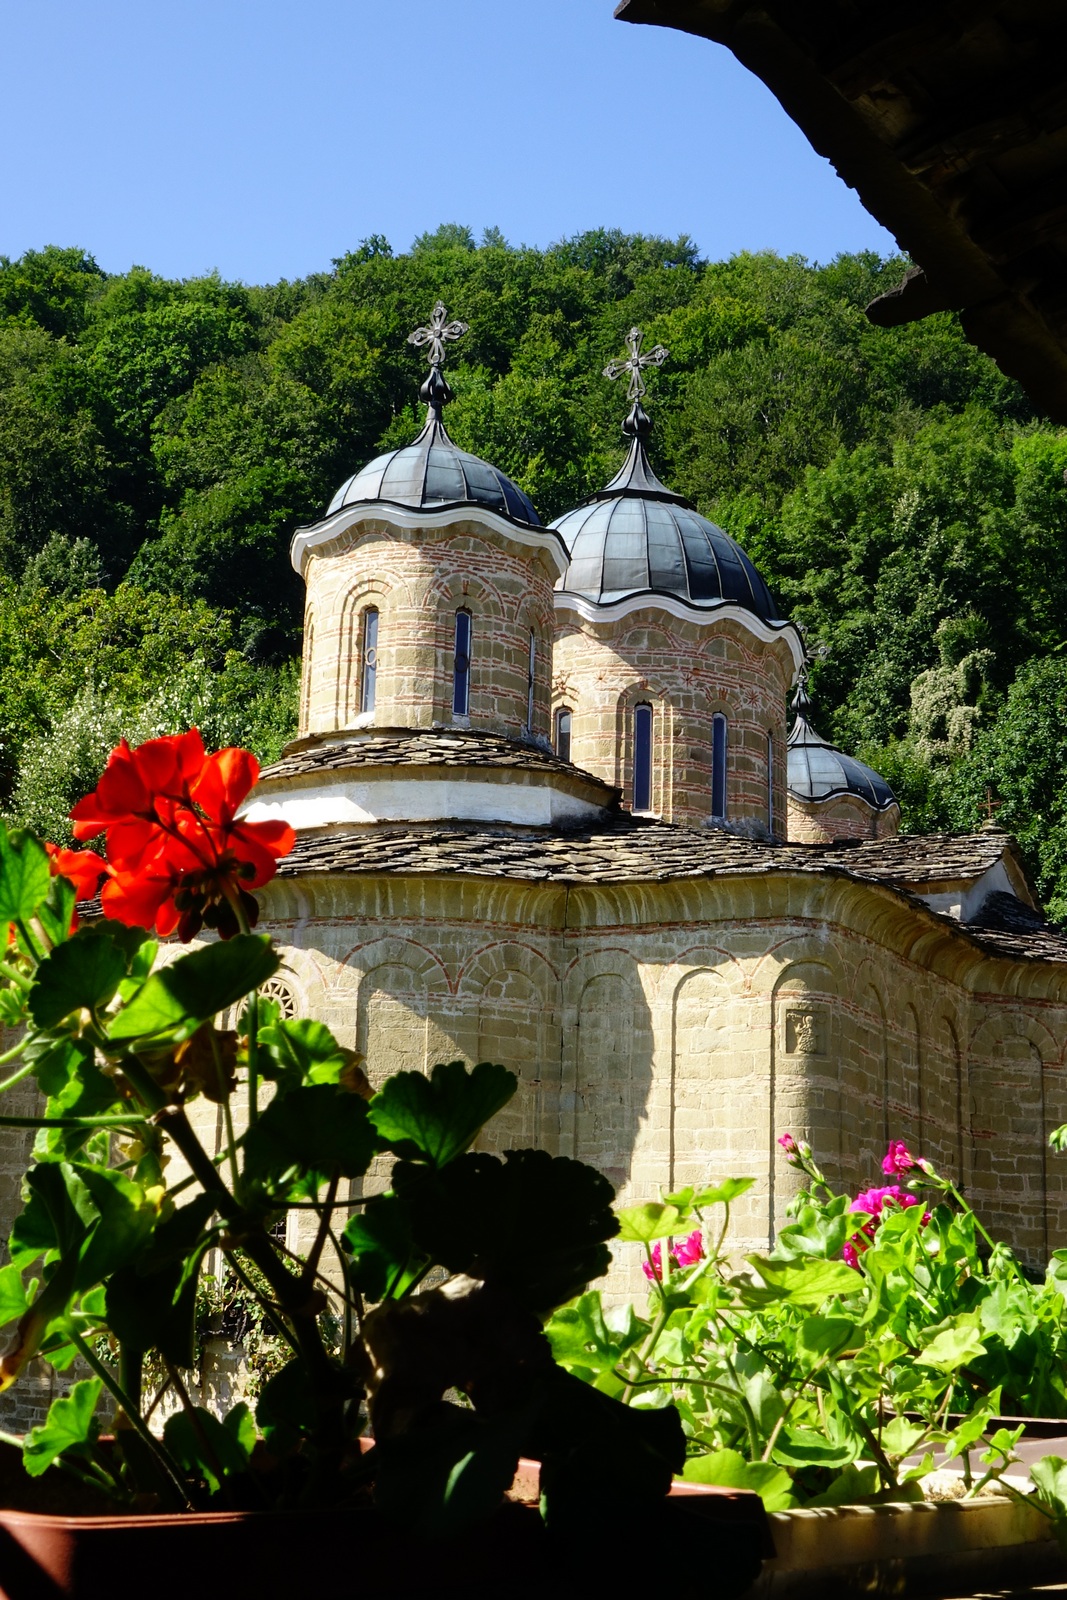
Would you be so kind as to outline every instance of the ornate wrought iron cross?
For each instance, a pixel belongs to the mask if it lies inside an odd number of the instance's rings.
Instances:
[[[627,360],[613,360],[603,370],[603,376],[613,380],[629,372],[628,397],[631,401],[639,400],[647,388],[642,371],[651,366],[660,367],[669,355],[667,349],[659,344],[646,352],[641,351],[643,332],[634,326],[626,337],[631,354]]]
[[[444,302],[437,300],[429,324],[417,329],[408,336],[407,342],[419,348],[429,346],[428,358],[431,366],[439,367],[444,359],[446,342],[457,340],[468,332],[468,325],[460,320],[447,321],[448,314]]]

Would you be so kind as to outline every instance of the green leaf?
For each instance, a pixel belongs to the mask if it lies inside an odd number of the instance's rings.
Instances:
[[[728,1205],[752,1188],[756,1181],[754,1178],[728,1178],[719,1185],[693,1192],[688,1203],[696,1209],[718,1204]],[[674,1196],[665,1196],[668,1202],[673,1201]]]
[[[110,1003],[126,970],[126,960],[123,952],[107,934],[91,930],[82,930],[72,938],[56,947],[40,964],[29,1000],[31,1016],[38,1027],[46,1029],[55,1027],[72,1013],[80,1010],[97,1011]]]
[[[265,1078],[291,1079],[297,1084],[306,1081],[312,1084],[336,1084],[352,1055],[341,1047],[329,1029],[319,1022],[308,1019],[281,1019],[259,1030],[260,1071]]]
[[[188,954],[152,974],[140,990],[109,1024],[108,1037],[117,1042],[157,1038],[165,1034],[179,1040],[190,1036],[201,1024],[232,1005],[272,976],[280,963],[267,935],[239,935]]]
[[[404,1429],[379,1442],[376,1452],[375,1505],[382,1514],[427,1538],[451,1536],[492,1516],[514,1478],[520,1454],[520,1431],[513,1417],[495,1417],[489,1421],[477,1413],[446,1404],[434,1409],[431,1424]]]
[[[21,1269],[12,1262],[0,1269],[0,1329],[23,1315],[28,1305],[27,1291],[23,1283]]]
[[[372,1302],[402,1297],[425,1263],[414,1251],[410,1218],[406,1207],[392,1193],[369,1199],[361,1212],[354,1213],[342,1233],[342,1242],[353,1258],[348,1270],[351,1281],[363,1296]]]
[[[43,845],[30,834],[17,830],[10,833],[0,822],[0,923],[30,920],[49,891],[51,875],[48,857]]]
[[[23,1446],[23,1464],[29,1476],[40,1476],[64,1451],[86,1445],[92,1436],[94,1414],[103,1386],[99,1378],[80,1380],[72,1388],[69,1395],[55,1400],[49,1409],[45,1423],[34,1428],[26,1435]]]
[[[675,1205],[661,1202],[649,1202],[642,1205],[618,1211],[620,1242],[650,1243],[676,1233],[685,1219],[681,1210]]]
[[[760,1495],[768,1512],[790,1509],[798,1504],[792,1490],[792,1479],[784,1469],[771,1463],[748,1463],[736,1449],[721,1449],[705,1455],[692,1457],[686,1461],[682,1476],[684,1481],[751,1490]]]
[[[796,1468],[817,1467],[828,1469],[841,1468],[854,1461],[863,1452],[858,1438],[835,1444],[825,1434],[799,1427],[781,1433],[772,1453],[773,1460],[779,1464]]]
[[[825,1492],[806,1501],[805,1508],[828,1507],[862,1503],[870,1500],[880,1493],[880,1478],[877,1464],[863,1466],[850,1465],[846,1467]]]
[[[440,1170],[398,1161],[393,1173],[393,1190],[409,1206],[416,1249],[452,1272],[467,1272],[512,1295],[532,1310],[545,1312],[582,1292],[590,1281],[606,1272],[611,1259],[605,1243],[619,1228],[611,1210],[612,1186],[591,1166],[536,1150],[508,1151],[503,1162],[488,1154],[467,1153]]]
[[[914,1360],[919,1364],[939,1371],[952,1372],[986,1353],[976,1313],[964,1313],[954,1318],[947,1319],[931,1330],[924,1330],[923,1347]]]
[[[234,1439],[246,1460],[250,1460],[257,1442],[257,1433],[255,1423],[250,1408],[245,1402],[241,1401],[231,1408],[222,1420],[222,1425]]]
[[[555,1360],[566,1369],[595,1373],[613,1370],[626,1352],[647,1330],[647,1326],[632,1316],[624,1332],[616,1331],[609,1326],[605,1318],[599,1291],[589,1291],[572,1304],[556,1311],[545,1328]]]
[[[183,1470],[203,1478],[212,1494],[220,1488],[220,1479],[244,1472],[247,1467],[247,1455],[239,1438],[204,1407],[192,1407],[192,1415],[184,1409],[171,1416],[164,1425],[163,1439],[168,1451]]]
[[[1031,1476],[1041,1501],[1052,1508],[1061,1523],[1067,1521],[1067,1460],[1050,1454],[1031,1464]]]
[[[205,1230],[214,1210],[214,1198],[201,1194],[157,1226],[147,1245],[130,1265],[114,1271],[106,1285],[105,1317],[112,1332],[128,1349],[145,1353],[154,1349],[178,1368],[192,1367],[195,1359],[195,1310],[197,1285],[203,1258],[213,1242],[213,1235]]]
[[[316,1416],[313,1392],[306,1367],[299,1358],[294,1358],[268,1380],[259,1397],[256,1409],[256,1422],[272,1454],[285,1455],[296,1449],[303,1435],[313,1428]]]
[[[749,1256],[747,1260],[777,1297],[798,1305],[818,1305],[831,1296],[855,1294],[864,1288],[863,1280],[845,1262],[816,1259],[800,1263],[777,1261],[758,1256]]]
[[[245,1176],[251,1181],[269,1185],[294,1184],[311,1196],[335,1172],[348,1179],[364,1175],[373,1157],[376,1143],[366,1104],[360,1097],[329,1085],[301,1086],[273,1100],[245,1137]]]
[[[806,1318],[797,1331],[796,1341],[797,1351],[816,1364],[835,1356],[859,1340],[859,1328],[852,1320],[838,1317],[816,1317]]]
[[[910,1422],[905,1418],[897,1416],[891,1419],[882,1429],[881,1442],[886,1454],[891,1457],[903,1457],[912,1453],[928,1430],[924,1427]]]
[[[504,1067],[482,1062],[468,1071],[463,1061],[435,1065],[429,1077],[419,1072],[401,1072],[389,1078],[370,1103],[369,1115],[384,1145],[405,1159],[425,1159],[442,1168],[468,1149],[485,1123],[511,1099],[517,1086],[518,1078]]]
[[[142,1188],[117,1171],[93,1165],[63,1163],[61,1167],[72,1203],[77,1209],[80,1193],[87,1192],[97,1218],[80,1250],[75,1286],[79,1290],[90,1288],[133,1259],[152,1231],[157,1220],[154,1208],[146,1202]],[[88,1221],[90,1214],[86,1211],[82,1219]]]

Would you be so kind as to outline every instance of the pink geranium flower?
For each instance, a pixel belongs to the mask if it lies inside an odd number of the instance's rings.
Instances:
[[[670,1260],[673,1269],[691,1266],[703,1259],[705,1254],[701,1230],[698,1228],[683,1240],[675,1242],[670,1253]],[[642,1263],[642,1269],[648,1281],[662,1281],[662,1262],[661,1245],[658,1241],[652,1248],[652,1265],[647,1260]]]
[[[912,1155],[907,1146],[903,1141],[896,1140],[889,1143],[886,1155],[882,1163],[882,1172],[888,1176],[893,1176],[913,1170],[919,1166],[918,1160]]]
[[[859,1270],[859,1254],[854,1244],[850,1241],[846,1241],[842,1248],[842,1258],[846,1264],[856,1270]]]
[[[863,1212],[879,1220],[888,1201],[894,1201],[903,1208],[913,1206],[919,1203],[917,1197],[908,1193],[897,1184],[881,1187],[874,1187],[859,1194],[849,1207],[850,1212]]]
[[[793,1135],[787,1132],[779,1137],[777,1142],[789,1158],[798,1154],[798,1145]]]

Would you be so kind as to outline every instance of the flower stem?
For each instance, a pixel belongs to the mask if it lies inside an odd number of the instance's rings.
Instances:
[[[162,1443],[153,1435],[141,1417],[139,1409],[122,1387],[111,1369],[99,1359],[89,1344],[72,1326],[68,1331],[71,1340],[86,1363],[102,1381],[119,1405],[130,1424],[156,1459],[175,1490],[184,1509],[195,1510],[179,1471]]]

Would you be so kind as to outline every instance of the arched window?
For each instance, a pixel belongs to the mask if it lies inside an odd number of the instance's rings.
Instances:
[[[712,764],[711,807],[713,819],[725,819],[727,812],[727,780],[728,736],[727,717],[722,713],[716,713],[713,718],[712,739]]]
[[[562,760],[569,762],[571,758],[571,736],[572,714],[569,709],[563,708],[556,711],[556,729],[555,748],[557,756]]]
[[[363,612],[362,627],[361,654],[361,680],[360,709],[363,714],[373,713],[375,708],[378,634],[379,614],[376,608],[369,608]]]
[[[300,732],[307,733],[309,724],[311,699],[315,627],[313,618],[307,622],[303,659],[302,703],[300,721]]]
[[[528,730],[532,732],[533,728],[535,697],[536,650],[536,635],[531,629],[529,639],[527,726]]]
[[[453,695],[453,715],[464,716],[469,715],[470,678],[472,635],[472,619],[469,612],[462,610],[456,612],[455,628]]]
[[[767,822],[768,830],[773,836],[775,827],[774,786],[774,766],[775,744],[773,732],[768,732],[767,737]]]
[[[648,704],[639,704],[634,707],[633,718],[633,787],[632,808],[634,812],[646,812],[651,810],[652,780],[653,708]]]

